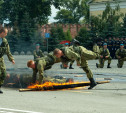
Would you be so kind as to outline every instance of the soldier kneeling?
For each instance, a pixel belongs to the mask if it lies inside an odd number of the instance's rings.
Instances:
[[[116,57],[118,58],[118,62],[117,66],[118,68],[122,68],[124,63],[125,60],[126,62],[126,49],[124,48],[124,44],[120,44],[120,48],[116,51]]]
[[[103,46],[103,48],[100,48],[100,53],[99,51],[100,56],[99,61],[100,64],[97,64],[96,62],[96,67],[99,68],[103,68],[104,67],[104,63],[107,59],[108,61],[107,69],[108,68],[112,68],[110,66],[112,58],[111,59],[110,53],[107,47],[107,43],[104,43]]]

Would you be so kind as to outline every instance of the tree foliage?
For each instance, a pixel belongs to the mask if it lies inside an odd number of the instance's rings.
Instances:
[[[88,1],[86,0],[64,0],[64,2],[63,9],[62,9],[59,11],[58,12],[55,18],[54,19],[58,20],[58,23],[79,23],[81,18],[83,18],[87,19],[88,17],[89,9],[86,3]]]

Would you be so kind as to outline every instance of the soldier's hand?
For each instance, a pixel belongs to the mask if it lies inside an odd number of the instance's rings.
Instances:
[[[122,57],[118,56],[119,59]]]
[[[78,64],[77,62],[77,66],[80,66],[79,62]]]
[[[103,58],[103,56],[99,56],[102,58]]]
[[[108,58],[108,56],[105,56],[105,58]]]
[[[63,67],[67,68],[69,66],[67,64],[63,64]]]
[[[16,61],[12,60],[12,63],[15,64],[15,62]]]

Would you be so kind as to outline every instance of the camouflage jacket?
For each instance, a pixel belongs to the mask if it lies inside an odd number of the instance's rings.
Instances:
[[[8,57],[9,61],[15,60],[14,59],[10,51],[10,48],[8,42],[6,38],[3,38],[2,42],[0,46],[0,58],[2,58],[5,53]]]
[[[44,70],[50,69],[54,63],[57,63],[61,61],[60,58],[56,58],[53,54],[52,52],[50,53],[46,56],[44,57],[38,58],[35,60],[36,64],[35,62],[36,65],[34,70],[33,68],[33,75],[37,74],[38,71],[40,75],[43,75],[44,74]]]
[[[77,64],[81,64],[81,59],[79,46],[72,46],[68,47],[65,47],[61,48],[62,51],[64,55],[61,57],[61,60],[62,62],[67,64],[69,62],[75,60],[77,61]]]
[[[116,53],[115,53],[117,58],[120,56],[122,58],[126,57],[126,49],[122,49],[121,51],[121,49],[117,49]]]
[[[99,54],[104,57],[107,56],[109,57],[110,55],[110,53],[108,49],[106,49],[100,48],[100,53]]]
[[[44,57],[44,55],[42,51],[40,49],[39,51],[35,50],[34,51],[33,53],[34,57],[34,61],[36,58],[43,57]]]

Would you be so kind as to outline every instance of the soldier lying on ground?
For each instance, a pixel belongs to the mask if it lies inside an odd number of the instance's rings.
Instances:
[[[99,56],[98,54],[88,50],[85,48],[81,46],[72,46],[68,47],[64,47],[60,49],[58,49],[58,48],[53,51],[54,55],[58,58],[61,58],[61,61],[64,62],[64,65],[68,64],[66,63],[72,60],[76,60],[77,61],[77,65],[82,67],[82,69],[86,72],[87,76],[91,83],[90,87],[87,89],[91,89],[97,85],[93,77],[93,75],[91,71],[88,66],[87,60],[90,60],[98,58]]]
[[[56,63],[60,62],[60,58],[56,58],[53,54],[54,53],[49,53],[47,56],[36,59],[35,61],[31,60],[28,61],[27,64],[28,67],[33,69],[33,78],[32,82],[35,83],[36,83],[37,74],[39,71],[39,81],[38,79],[39,84],[42,84],[43,80],[44,70],[50,69],[54,63]]]
[[[100,53],[99,63],[101,64],[97,64],[96,62],[96,67],[99,68],[103,68],[104,67],[104,63],[107,59],[108,61],[107,69],[108,68],[112,68],[110,66],[111,62],[111,58],[112,59],[110,55],[110,53],[107,47],[107,43],[104,43],[103,46],[103,48],[100,48],[99,55]]]

